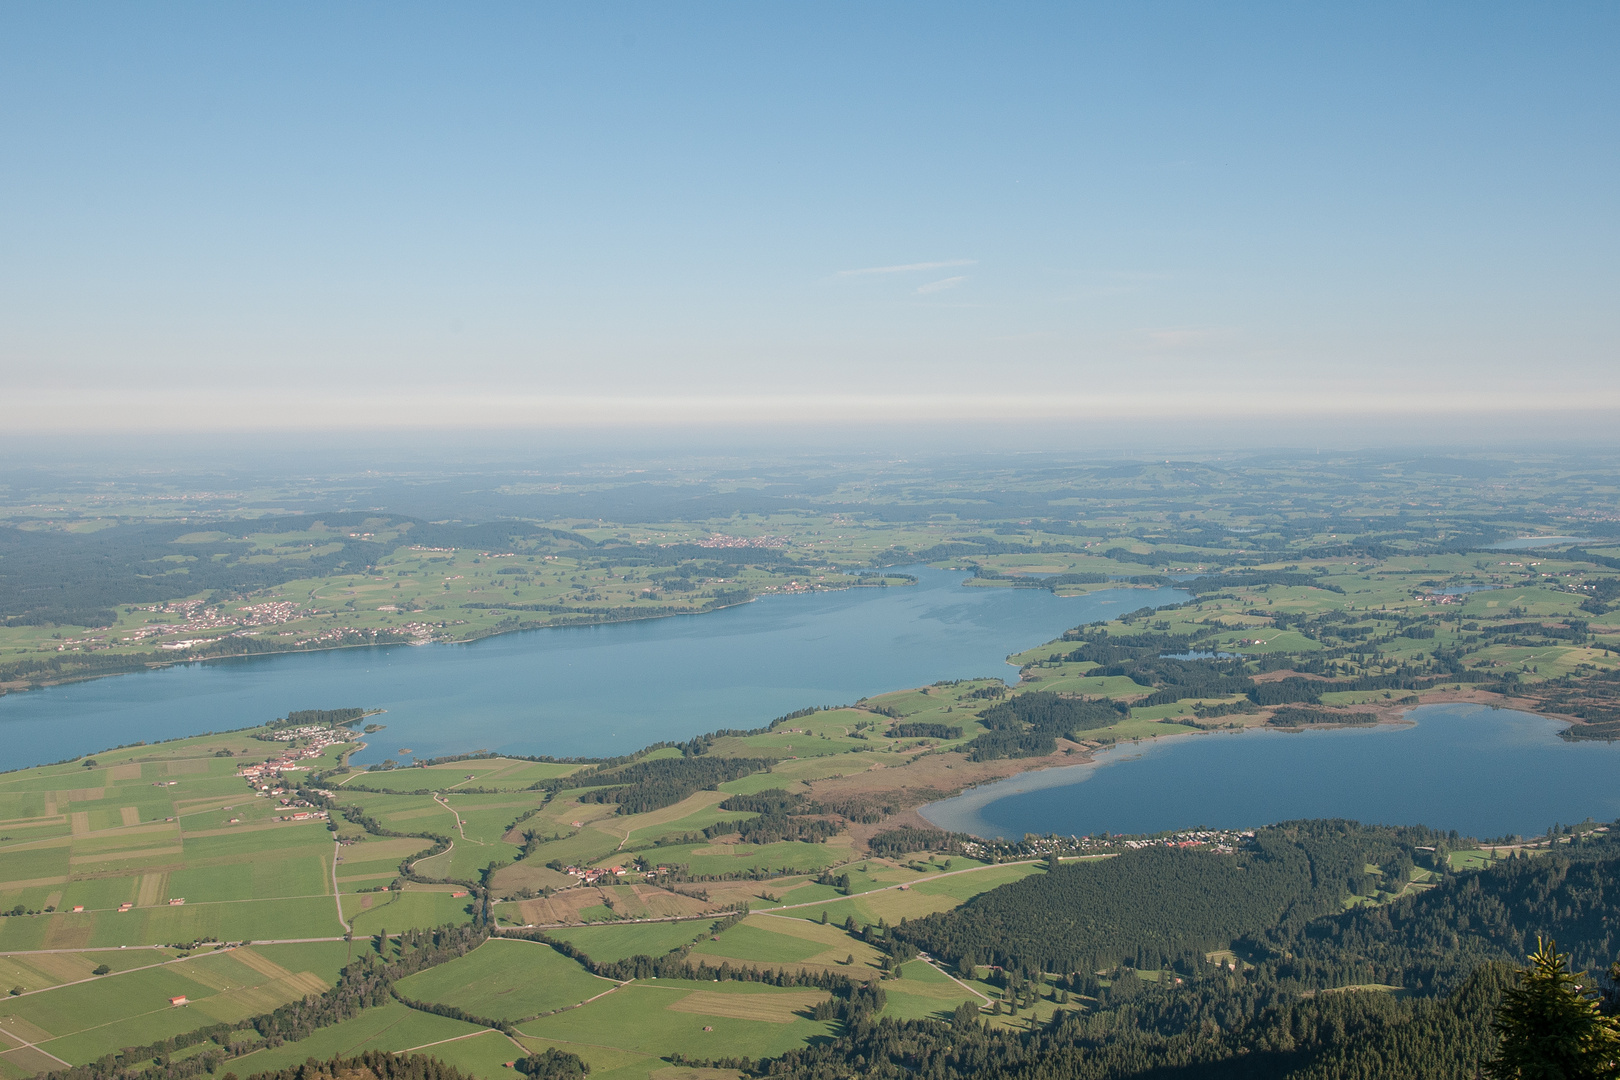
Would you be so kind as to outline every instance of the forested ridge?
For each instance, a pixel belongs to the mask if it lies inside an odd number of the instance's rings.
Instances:
[[[1514,973],[1502,965],[1481,968],[1448,996],[1403,1002],[1381,993],[1343,993],[1301,998],[1231,976],[1171,992],[1150,991],[1126,1008],[1100,1014],[1067,1013],[1037,1030],[995,1029],[979,1021],[971,1004],[960,1009],[952,1022],[881,1020],[856,1023],[840,1038],[756,1064],[751,1075],[789,1080],[840,1080],[857,1075],[868,1080],[1125,1080],[1471,1080],[1496,1048],[1490,1017]]]
[[[1258,830],[1249,846],[1233,855],[1159,847],[1130,851],[1109,859],[1056,865],[1049,872],[982,894],[956,910],[909,922],[897,931],[905,941],[963,968],[986,964],[1034,972],[1090,971],[1119,965],[1155,969],[1183,955],[1221,948],[1246,935],[1288,931],[1315,916],[1338,910],[1370,861],[1376,863],[1411,843],[1405,832],[1333,821],[1307,821]]]

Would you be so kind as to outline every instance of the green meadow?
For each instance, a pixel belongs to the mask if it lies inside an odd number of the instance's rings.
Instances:
[[[663,923],[650,923],[570,928],[549,931],[549,936],[567,942],[581,950],[597,962],[610,963],[636,955],[661,956],[707,936],[713,921],[708,918],[690,921]]]
[[[556,1011],[613,989],[615,983],[589,974],[579,964],[546,945],[525,941],[490,940],[468,955],[403,979],[397,986],[400,994],[412,1000],[452,1005],[474,1015],[512,1021]]]

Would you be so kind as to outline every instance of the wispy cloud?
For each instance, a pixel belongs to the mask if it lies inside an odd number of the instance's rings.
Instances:
[[[853,269],[839,271],[836,276],[851,276],[899,273],[961,266],[976,265],[977,259],[955,259],[950,260]]]
[[[916,294],[923,295],[935,293],[956,287],[967,280],[967,276],[954,276],[921,285],[915,290]]]

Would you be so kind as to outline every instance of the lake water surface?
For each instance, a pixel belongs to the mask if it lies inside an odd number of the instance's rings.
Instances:
[[[1027,832],[1060,834],[1147,833],[1194,827],[1243,828],[1306,817],[1339,817],[1380,824],[1423,824],[1479,837],[1541,834],[1550,824],[1620,818],[1620,743],[1566,742],[1557,736],[1565,724],[1532,714],[1468,704],[1436,704],[1412,709],[1407,723],[1317,731],[1248,730],[1240,733],[1210,732],[1118,746],[1099,754],[1096,763],[1025,773],[925,807],[923,816],[940,827],[990,837],[1018,838]]]
[[[360,706],[386,709],[386,730],[372,737],[356,763],[377,762],[409,747],[418,757],[483,749],[559,756],[625,753],[660,740],[682,739],[719,728],[759,726],[786,712],[812,705],[849,703],[861,697],[945,679],[980,676],[1015,677],[1004,657],[1050,640],[1071,627],[1141,607],[1179,602],[1188,594],[1170,589],[1119,589],[1062,599],[1045,590],[963,587],[964,573],[910,566],[916,586],[766,597],[749,604],[700,615],[604,625],[517,632],[462,645],[393,646],[187,664],[0,697],[0,770],[59,760],[119,745],[255,725],[294,709]]]
[[[1515,551],[1520,550],[1531,550],[1536,548],[1574,542],[1583,538],[1568,536],[1539,536],[1535,537],[1522,537],[1496,543],[1488,546],[1487,550]]]

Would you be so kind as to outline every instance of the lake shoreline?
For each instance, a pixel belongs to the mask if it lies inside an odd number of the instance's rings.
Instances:
[[[1372,822],[1389,813],[1416,821],[1448,810],[1402,810],[1399,789],[1391,788],[1388,798],[1363,795],[1359,811],[1344,811],[1344,774],[1370,746],[1354,740],[1302,750],[1293,740],[1274,740],[1187,757],[1183,735],[1281,735],[1315,733],[1326,736],[1425,729],[1417,745],[1452,737],[1449,749],[1501,767],[1519,753],[1553,755],[1578,745],[1604,755],[1615,751],[1599,741],[1558,738],[1573,719],[1531,709],[1532,701],[1461,687],[1432,692],[1413,702],[1382,706],[1377,723],[1283,728],[1262,723],[1207,731],[1182,731],[1032,760],[1027,767],[1000,778],[965,786],[954,794],[914,807],[904,824],[961,833],[985,840],[1016,838],[1031,830],[1012,826],[1019,816],[1028,816],[1040,835],[1109,832],[1148,836],[1194,827],[1256,827],[1294,818],[1345,817]],[[1163,809],[1164,800],[1142,801],[1138,791],[1167,783],[1187,786],[1188,810],[1173,823],[1160,827],[1141,823]],[[1285,812],[1257,811],[1251,821],[1211,820],[1209,814],[1233,813],[1225,804],[1264,804],[1287,799],[1270,788],[1291,790],[1295,801],[1307,804]],[[1060,797],[1056,791],[1082,788],[1104,776],[1104,767],[1152,757],[1149,767],[1123,777],[1112,774],[1106,786]],[[1101,819],[1121,816],[1137,818],[1129,824],[1063,826],[1065,814]],[[1235,785],[1269,790],[1221,800],[1221,785],[1228,776]],[[1500,724],[1480,725],[1480,714],[1466,707],[1507,713]],[[1215,802],[1202,803],[1195,789],[1213,775]],[[1603,820],[1620,806],[1598,808],[1594,799],[1584,814]],[[1415,761],[1381,762],[1379,769],[1417,768]],[[1556,759],[1577,768],[1598,759],[1583,757]],[[985,812],[1007,800],[1019,800],[992,818]],[[1393,744],[1372,744],[1386,758],[1396,749]],[[1424,720],[1410,714],[1420,709],[1441,709]],[[1271,771],[1270,759],[1287,759],[1289,766]],[[1500,786],[1475,783],[1474,796]],[[1079,770],[1077,774],[1036,778],[1063,769]],[[1580,820],[1576,817],[1547,818],[1537,829],[1555,821]],[[1465,707],[1462,713],[1444,711],[1448,705]],[[1530,743],[1523,742],[1529,728],[1536,729]],[[1496,835],[1488,829],[1478,829],[1473,835]],[[1278,754],[1283,746],[1299,752]],[[1511,753],[1502,749],[1515,738]]]
[[[1007,657],[1067,631],[1144,603],[1179,602],[1186,596],[1173,590],[1115,590],[1083,597],[1058,597],[1044,590],[961,589],[964,574],[919,566],[910,588],[857,587],[764,595],[689,619],[651,618],[566,626],[514,627],[445,649],[373,648],[370,641],[253,655],[209,658],[164,655],[162,666],[123,668],[132,679],[76,678],[34,693],[0,696],[0,737],[7,742],[4,764],[42,763],[139,739],[154,742],[205,731],[244,726],[296,709],[357,705],[387,707],[396,733],[422,756],[444,756],[474,746],[523,755],[570,757],[620,756],[661,741],[688,739],[717,729],[752,728],[777,715],[966,676],[989,675],[1011,686],[1019,677]],[[379,755],[373,747],[355,759],[363,767]],[[520,628],[563,633],[509,633]]]

